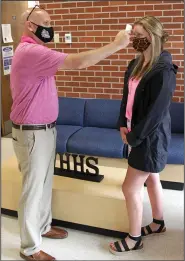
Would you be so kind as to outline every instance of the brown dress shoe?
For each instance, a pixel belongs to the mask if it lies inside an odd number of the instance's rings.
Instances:
[[[24,259],[25,260],[31,261],[36,260],[44,260],[51,261],[56,260],[55,258],[42,251],[38,251],[40,252],[34,254],[30,256],[25,256],[24,254],[20,253],[20,257]]]
[[[51,227],[50,231],[49,231],[45,234],[42,235],[42,237],[45,237],[53,239],[63,239],[68,237],[68,232],[66,230],[59,228],[55,227]]]

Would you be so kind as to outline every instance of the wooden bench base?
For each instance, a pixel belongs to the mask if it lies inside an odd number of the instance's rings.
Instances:
[[[99,183],[70,178],[59,176],[54,176],[52,206],[53,218],[62,225],[69,224],[74,224],[78,227],[82,226],[90,229],[95,228],[96,233],[102,229],[106,234],[106,231],[128,232],[128,219],[125,201],[121,190],[121,186],[126,174],[127,164],[126,160],[99,158],[99,164],[100,174],[104,175],[104,179]],[[18,169],[16,157],[13,157],[6,161],[2,166],[2,207],[8,214],[7,210],[12,211],[17,211],[19,199],[21,191],[21,174]],[[168,165],[161,175],[161,180],[164,181],[170,182],[171,186],[176,183],[183,186],[184,180],[184,166],[180,165]],[[146,197],[144,197],[144,204],[148,204]],[[57,165],[59,165],[59,161],[57,159]]]

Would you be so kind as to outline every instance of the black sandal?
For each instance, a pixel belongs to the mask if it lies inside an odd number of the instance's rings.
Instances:
[[[134,251],[139,250],[143,248],[143,245],[141,236],[137,237],[138,238],[134,237],[133,237],[129,235],[129,238],[135,241],[136,241],[136,243],[134,247],[133,248],[129,248],[127,244],[125,239],[124,239],[120,241],[118,241],[114,243],[114,248],[115,246],[116,250],[113,250],[111,246],[109,248],[110,252],[115,255],[120,256],[125,254],[123,253],[130,251]]]
[[[161,220],[153,219],[153,223],[158,224],[160,225],[159,229],[156,231],[152,231],[151,227],[149,226],[151,225],[146,226],[141,228],[141,236],[144,237],[150,235],[158,234],[166,232],[166,228],[165,225],[164,220]],[[145,232],[146,230],[147,232],[147,233]]]

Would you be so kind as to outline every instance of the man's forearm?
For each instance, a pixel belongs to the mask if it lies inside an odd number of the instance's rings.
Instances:
[[[61,67],[61,69],[81,69],[89,67],[96,64],[101,61],[120,50],[128,46],[130,39],[130,37],[129,33],[124,30],[122,30],[116,35],[115,39],[112,43],[108,44],[103,47],[93,50],[80,53],[76,54],[69,54]]]
[[[65,62],[64,67],[68,69],[81,69],[89,67],[94,65],[108,57],[121,49],[121,47],[117,44],[114,42],[111,43],[100,48],[88,51],[83,52],[76,54],[69,54],[69,57],[67,57]]]
[[[121,49],[116,43],[113,42],[109,44],[97,49],[88,51],[87,52],[83,52],[75,55],[78,56],[74,59],[77,59],[79,62],[80,68],[78,69],[86,68],[90,66],[92,66],[96,64],[102,60],[103,60]]]

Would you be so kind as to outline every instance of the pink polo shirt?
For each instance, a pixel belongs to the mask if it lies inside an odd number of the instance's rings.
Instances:
[[[132,112],[134,101],[135,93],[138,85],[140,81],[141,80],[131,79],[130,78],[128,85],[129,92],[128,95],[126,110],[126,115],[125,115],[128,120],[131,121],[132,119]]]
[[[12,62],[10,80],[10,85],[12,94],[13,102],[10,118],[15,124],[45,124],[55,122],[58,116],[58,96],[54,76],[59,68],[64,62],[67,55],[63,53],[52,50],[44,46],[37,44],[32,38],[23,36],[20,43],[16,49]]]

